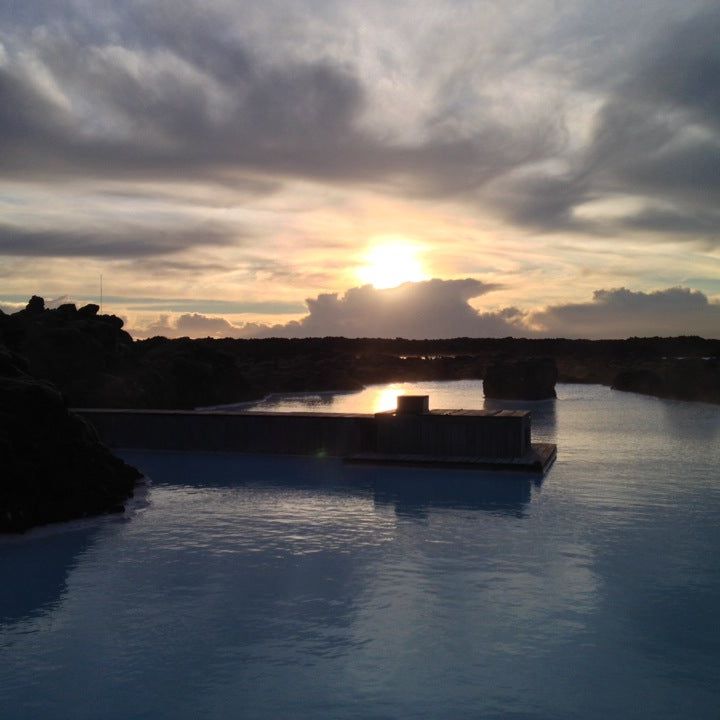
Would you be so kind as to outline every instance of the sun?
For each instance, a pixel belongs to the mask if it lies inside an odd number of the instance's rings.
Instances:
[[[420,257],[421,248],[409,240],[393,237],[379,238],[370,248],[365,256],[365,264],[357,270],[357,275],[364,284],[371,284],[378,289],[392,288],[406,282],[415,282],[427,279]]]

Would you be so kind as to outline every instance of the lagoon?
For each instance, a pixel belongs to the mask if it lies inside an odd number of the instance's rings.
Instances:
[[[36,530],[22,537],[0,539],[0,717],[5,718],[426,718],[718,718],[720,690],[720,407],[616,392],[601,386],[559,385],[557,400],[530,404],[493,402],[492,407],[528,407],[533,413],[533,440],[558,443],[558,460],[542,483],[531,477],[458,471],[346,467],[335,459],[127,452],[123,455],[153,480],[126,515]],[[359,393],[272,397],[255,406],[259,409],[373,412],[394,407],[396,393],[430,394],[432,407],[484,407],[481,381],[373,386]]]

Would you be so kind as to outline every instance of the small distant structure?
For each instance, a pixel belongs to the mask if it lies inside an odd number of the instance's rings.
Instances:
[[[545,474],[556,458],[556,445],[547,443],[531,443],[531,413],[523,410],[430,410],[429,395],[414,396],[399,396],[395,410],[370,414],[291,412],[287,413],[204,410],[193,411],[84,409],[77,411],[93,423],[104,442],[114,448],[133,449],[239,452],[243,453],[334,456],[352,464],[403,465],[491,470],[513,470]]]

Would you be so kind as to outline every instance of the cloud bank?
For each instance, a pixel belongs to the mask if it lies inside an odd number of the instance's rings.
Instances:
[[[720,302],[710,302],[704,293],[686,288],[675,287],[651,292],[634,292],[624,288],[596,291],[591,302],[554,305],[540,311],[531,313],[528,319],[543,335],[571,337],[610,338],[625,337],[699,335],[708,338],[720,338]]]
[[[175,318],[165,315],[148,327],[130,331],[137,338],[158,335],[170,337],[313,337],[335,336],[356,337],[400,337],[414,339],[461,337],[557,337],[602,339],[638,336],[663,336],[696,335],[712,338],[720,337],[720,303],[712,302],[701,292],[685,288],[670,288],[651,292],[633,291],[624,288],[596,291],[589,302],[552,305],[540,310],[529,311],[511,307],[485,312],[476,309],[468,302],[498,288],[473,279],[457,280],[433,280],[404,284],[392,289],[377,289],[369,285],[350,289],[344,294],[323,294],[307,301],[308,314],[300,320],[281,324],[234,323],[222,317],[187,312]]]
[[[48,228],[37,229],[4,223],[0,223],[0,256],[45,257],[83,257],[127,259],[166,256],[196,247],[228,246],[236,242],[240,234],[237,230],[233,231],[215,226],[204,224],[189,228],[171,224],[163,227],[134,226],[129,224],[118,226],[70,229],[65,230]]]
[[[720,6],[715,2],[664,28],[637,49],[629,64],[616,74],[617,80],[607,88],[588,141],[574,152],[565,153],[565,169],[551,174],[540,172],[501,181],[495,199],[511,220],[546,231],[602,233],[611,236],[643,236],[658,239],[693,240],[717,247],[720,243],[718,200],[720,194],[720,94],[716,79],[720,70]],[[635,200],[633,209],[628,209],[628,200]]]

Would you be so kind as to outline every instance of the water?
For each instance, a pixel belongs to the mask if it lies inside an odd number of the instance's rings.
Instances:
[[[659,400],[593,386],[560,386],[558,401],[533,404],[535,439],[558,442],[558,460],[541,486],[528,477],[428,470],[345,467],[335,460],[137,453],[125,454],[154,479],[146,497],[129,516],[77,523],[0,541],[0,714],[1,718],[301,718],[524,718],[719,718],[720,702],[720,407]],[[481,383],[461,381],[373,388],[351,395],[274,399],[263,406],[371,411],[394,405],[394,391],[430,392],[434,406],[483,407]]]

